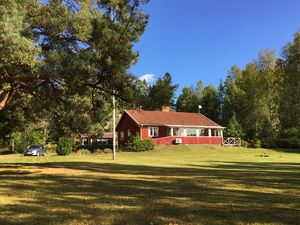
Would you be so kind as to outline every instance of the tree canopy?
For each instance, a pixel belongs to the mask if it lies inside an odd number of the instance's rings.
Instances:
[[[130,66],[136,62],[139,53],[133,51],[133,44],[139,40],[139,36],[143,33],[149,17],[144,14],[139,5],[148,1],[142,0],[114,1],[92,0],[50,0],[44,3],[28,0],[23,1],[11,0],[5,0],[0,3],[0,101],[0,111],[4,108],[16,93],[24,92],[33,95],[44,94],[45,88],[50,93],[49,89],[54,90],[62,88],[72,89],[77,92],[88,87],[92,89],[96,89],[106,93],[114,94],[123,99],[131,99],[130,87],[132,78],[127,71]]]

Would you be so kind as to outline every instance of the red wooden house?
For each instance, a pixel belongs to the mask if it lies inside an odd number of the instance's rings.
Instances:
[[[129,110],[125,110],[116,128],[118,135],[118,139],[119,147],[123,148],[127,146],[130,136],[139,133],[141,139],[151,138],[155,144],[218,144],[222,145],[223,133],[223,128],[224,128],[200,113],[170,112],[169,107],[165,107],[162,111]]]

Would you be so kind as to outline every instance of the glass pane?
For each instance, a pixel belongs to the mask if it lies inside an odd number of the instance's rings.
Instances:
[[[174,136],[184,136],[184,128],[173,128],[173,132]]]
[[[189,129],[186,129],[187,136],[196,136],[196,129],[192,128],[187,128]]]

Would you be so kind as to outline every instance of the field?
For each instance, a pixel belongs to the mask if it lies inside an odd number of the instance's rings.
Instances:
[[[112,161],[110,155],[73,155],[62,157],[51,155],[44,157],[26,157],[17,154],[11,155],[0,155],[0,224],[6,225],[13,224],[42,224],[68,224],[72,225],[87,224],[146,224],[150,225],[161,224],[291,224],[300,224],[300,153],[286,152],[278,150],[231,148],[212,146],[164,146],[150,152],[136,153],[118,153],[116,161]]]

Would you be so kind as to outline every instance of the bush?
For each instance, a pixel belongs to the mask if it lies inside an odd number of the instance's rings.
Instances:
[[[142,151],[146,151],[153,150],[155,146],[155,145],[153,141],[154,140],[148,139],[141,140],[139,135],[134,135],[136,136],[131,136],[131,137],[128,144],[128,150],[131,151],[138,152]]]
[[[67,155],[71,154],[71,153],[73,149],[73,140],[74,142],[73,138],[67,137],[61,137],[60,139],[59,137],[58,147],[56,151],[57,154],[60,155]]]
[[[113,150],[109,148],[105,148],[103,151],[104,153],[109,154],[107,153],[112,153]]]
[[[30,144],[27,138],[26,139],[26,135],[20,132],[15,132],[12,134],[12,138],[10,147],[11,151],[21,153],[23,153],[25,149],[26,150],[29,144]]]
[[[300,138],[300,130],[299,130],[296,128],[288,128],[290,129],[286,129],[281,132],[281,138],[283,139],[287,139],[295,137]]]
[[[252,148],[260,148],[261,146],[261,141],[257,138],[255,138],[249,141],[249,147]]]
[[[249,144],[247,141],[243,140],[241,140],[241,146],[246,148],[250,145]]]
[[[300,138],[294,137],[290,137],[292,138],[286,138],[278,139],[277,142],[278,147],[285,148],[300,148]]]
[[[264,138],[263,140],[262,138],[261,146],[264,148],[277,148],[278,146],[275,139],[273,138]]]
[[[11,136],[12,139],[10,145],[10,150],[14,152],[23,153],[25,149],[26,150],[29,145],[34,144],[42,144],[44,143],[43,134],[42,132],[36,131],[33,131],[29,132],[14,132]]]
[[[50,153],[51,151],[52,153],[56,152],[58,146],[56,145],[58,144],[49,143],[45,145],[45,148],[46,152]]]
[[[81,155],[87,155],[91,154],[90,150],[86,149],[81,149],[77,151],[76,150],[76,154]]]
[[[103,154],[104,152],[104,150],[100,149],[95,149],[94,151],[93,149],[93,154]]]
[[[102,149],[102,150],[106,148],[108,148],[112,149],[114,147],[111,145],[107,144],[103,144],[99,142],[95,142],[97,143],[94,143],[90,145],[80,145],[76,147],[77,150],[82,149],[87,149],[91,151],[92,152],[93,152],[97,149]]]

